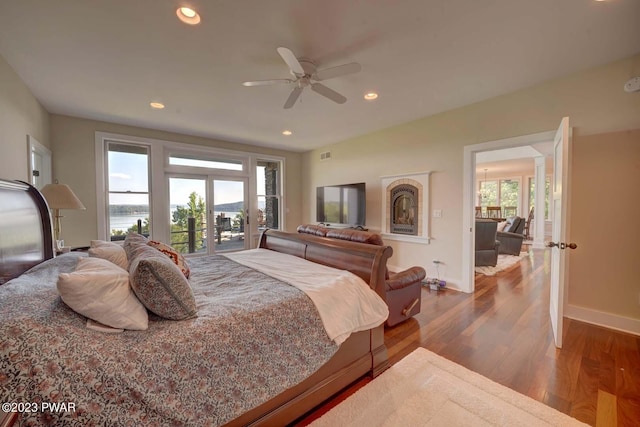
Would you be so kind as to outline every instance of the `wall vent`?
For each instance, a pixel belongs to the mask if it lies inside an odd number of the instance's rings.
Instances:
[[[326,160],[330,160],[331,158],[331,152],[329,151],[325,152],[320,153],[320,160],[322,161]]]

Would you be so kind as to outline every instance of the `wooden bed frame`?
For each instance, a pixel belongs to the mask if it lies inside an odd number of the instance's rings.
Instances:
[[[353,382],[365,375],[377,376],[389,366],[387,352],[384,342],[384,325],[353,334],[340,347],[336,354],[316,372],[302,382],[225,425],[230,426],[259,426],[286,425],[296,420]],[[48,207],[42,195],[33,187],[25,183],[0,180],[0,285],[54,255],[51,222]],[[393,250],[387,246],[378,246],[294,233],[267,230],[261,234],[259,247],[297,256],[318,263],[350,271],[364,279],[384,300],[386,295],[384,290],[386,263]],[[0,425],[4,414],[0,414]]]

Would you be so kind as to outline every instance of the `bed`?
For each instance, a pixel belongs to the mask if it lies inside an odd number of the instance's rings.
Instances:
[[[149,313],[147,330],[105,333],[86,328],[86,318],[70,309],[59,297],[55,278],[74,271],[86,254],[72,253],[54,257],[48,208],[39,192],[27,184],[0,180],[0,333],[0,396],[3,402],[16,402],[12,415],[20,412],[15,425],[229,425],[284,425],[290,423],[365,374],[376,376],[388,367],[383,325],[367,325],[367,329],[331,337],[321,315],[305,294],[281,278],[268,276],[260,266],[287,260],[282,270],[306,271],[305,261],[312,269],[326,267],[348,270],[347,280],[361,279],[368,285],[367,291],[385,300],[384,279],[387,259],[391,256],[391,248],[269,230],[262,233],[258,249],[228,256],[217,255],[189,260],[191,271],[189,280],[198,314],[176,322]]]

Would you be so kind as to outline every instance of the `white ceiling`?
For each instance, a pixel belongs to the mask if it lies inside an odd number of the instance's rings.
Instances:
[[[271,0],[267,1],[177,0],[0,0],[0,53],[49,112],[298,151],[310,149],[500,95],[587,68],[640,53],[640,0],[613,0],[599,3],[593,0]],[[293,110],[282,109],[291,87],[283,86],[243,87],[242,81],[289,77],[288,69],[276,51],[277,46],[289,47],[297,56],[314,59],[320,69],[355,61],[362,65],[362,72],[326,81],[326,85],[349,98],[340,106],[306,89]],[[176,19],[175,8],[188,3],[203,16],[199,26],[187,26]],[[373,103],[363,100],[364,92],[377,90],[381,97]],[[158,112],[148,107],[149,101],[162,101],[168,107]],[[284,128],[294,131],[291,137],[280,135]]]

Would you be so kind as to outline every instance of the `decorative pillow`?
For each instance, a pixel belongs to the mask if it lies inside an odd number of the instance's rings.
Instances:
[[[124,241],[123,247],[130,264],[137,254],[139,248],[147,246],[148,240],[146,237],[137,233],[129,233],[126,237]]]
[[[110,327],[134,330],[146,330],[148,326],[148,314],[145,308],[136,297],[129,284],[129,273],[111,262],[100,258],[83,257],[79,259],[75,271],[71,273],[61,273],[58,278],[57,287],[63,301],[76,312]]]
[[[508,222],[506,221],[502,221],[498,223],[497,227],[497,231],[501,231],[500,232],[504,231],[504,230],[508,224]]]
[[[131,286],[142,303],[151,311],[161,317],[174,320],[181,320],[196,317],[196,306],[194,297],[189,283],[180,269],[167,257],[152,247],[145,245],[139,252],[137,257],[133,259],[130,265],[130,273]]]
[[[128,269],[128,261],[126,253],[122,246],[112,242],[97,240],[92,240],[89,251],[89,256],[105,259],[113,263],[126,270]]]
[[[186,260],[182,254],[177,251],[171,246],[155,240],[149,240],[148,245],[158,250],[163,253],[171,259],[180,269],[186,278],[188,279],[190,275],[190,268]]]

